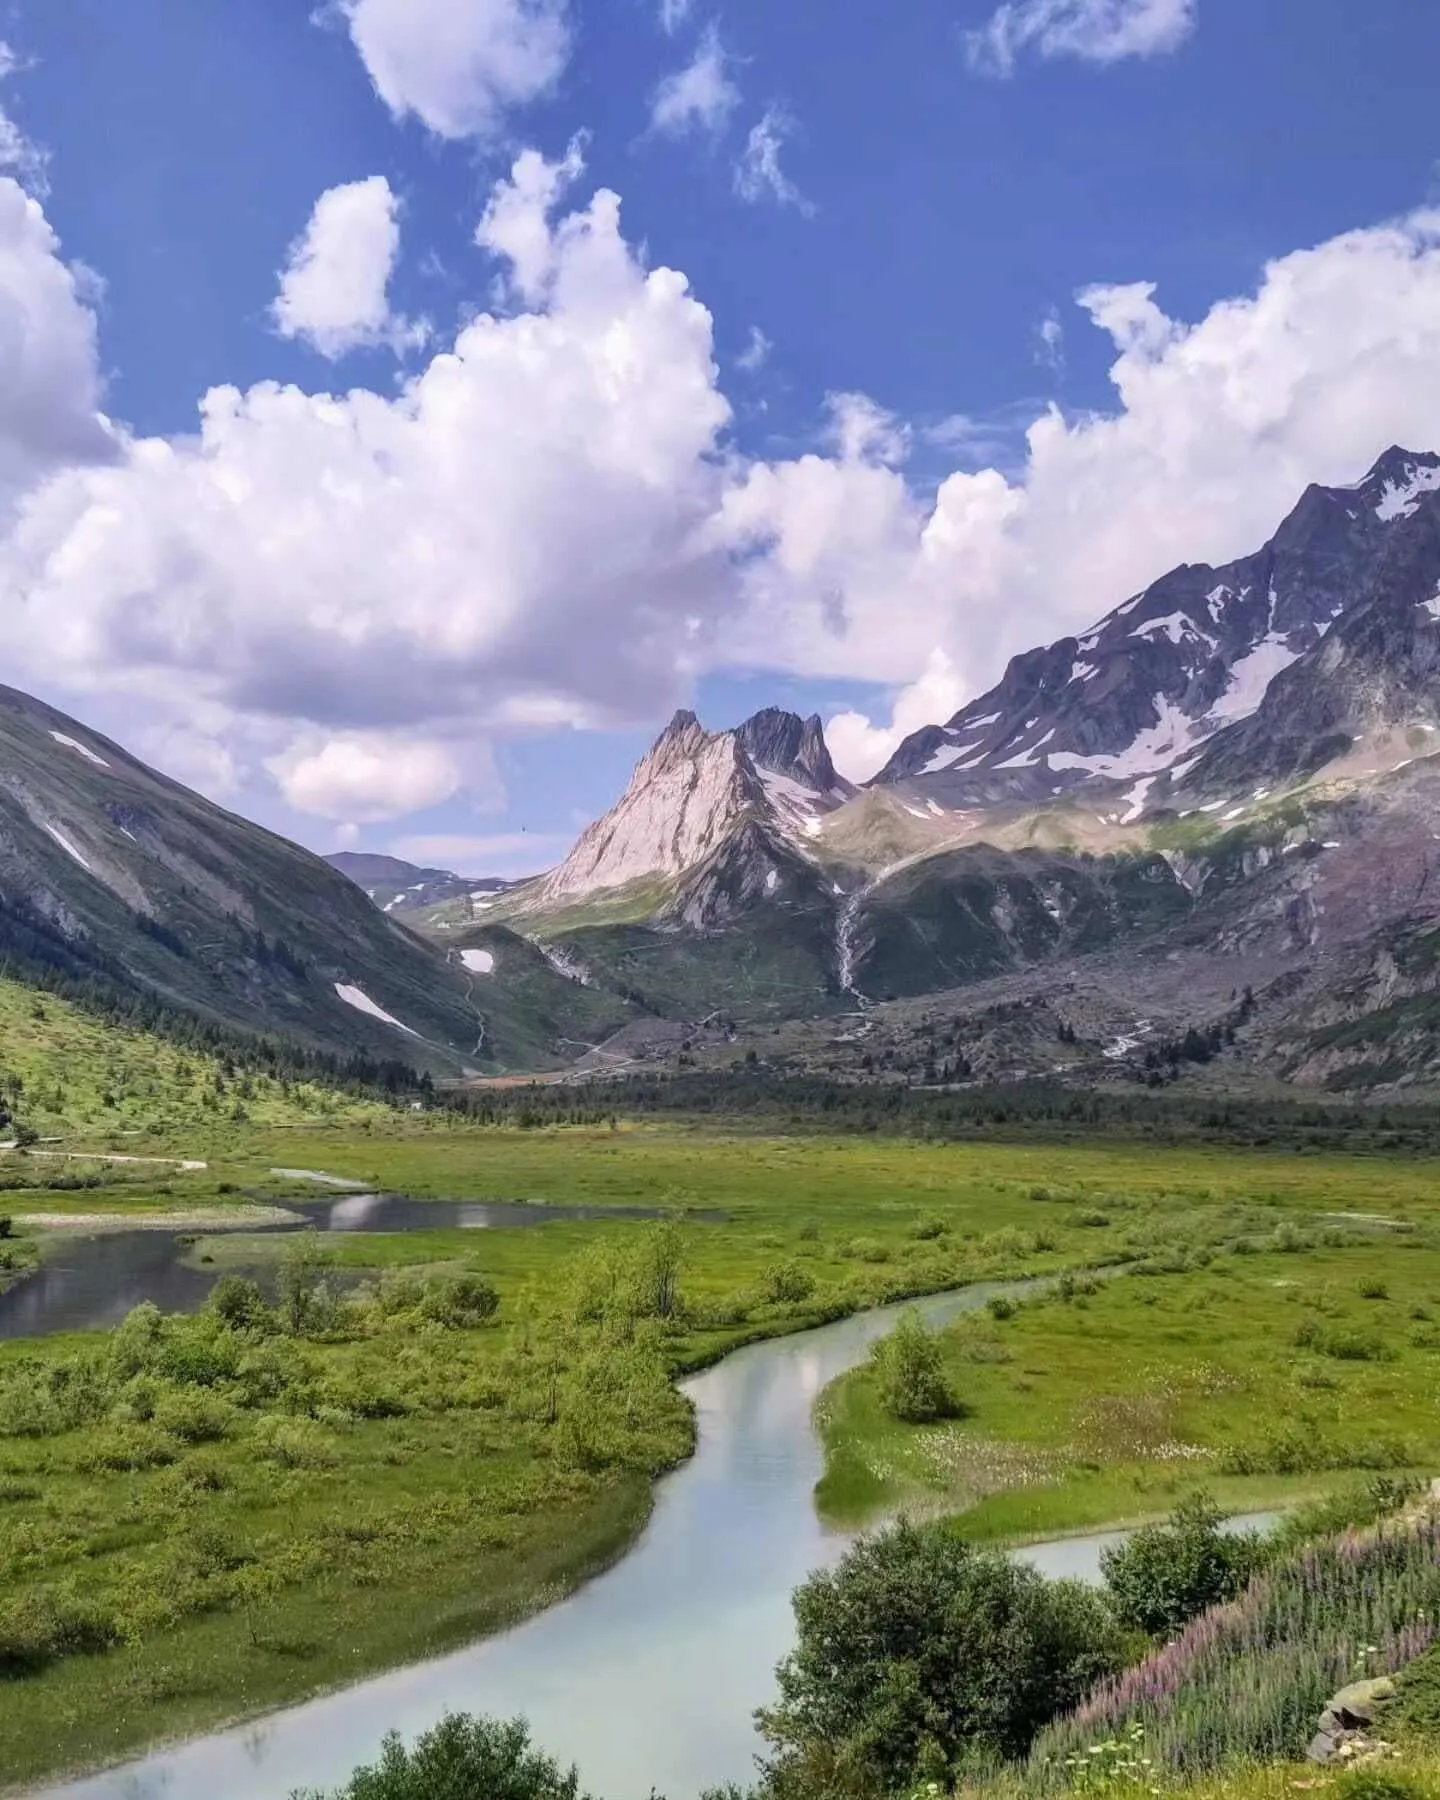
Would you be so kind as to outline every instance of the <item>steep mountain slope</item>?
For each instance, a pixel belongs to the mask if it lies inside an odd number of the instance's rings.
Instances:
[[[359,888],[319,858],[227,812],[150,769],[119,746],[48,706],[12,689],[0,689],[0,953],[9,972],[29,980],[46,973],[102,996],[134,996],[241,1031],[277,1034],[313,1049],[405,1063],[445,1074],[511,1062],[510,1042],[530,1056],[535,1034],[498,981],[480,1015],[467,973],[438,950],[380,913]],[[563,997],[572,987],[556,975],[556,992]]]
[[[487,899],[502,893],[511,883],[495,878],[469,878],[447,870],[421,867],[395,857],[372,853],[342,852],[327,855],[324,860],[364,890],[371,901],[386,913],[417,911],[457,898]]]
[[[815,883],[802,846],[817,833],[824,817],[844,804],[856,791],[833,768],[818,717],[804,720],[776,709],[760,713],[732,732],[709,733],[689,711],[678,712],[637,768],[623,797],[611,811],[584,832],[565,862],[549,874],[514,890],[498,911],[507,918],[579,921],[565,916],[601,910],[630,919],[667,919],[699,927],[723,923],[754,899],[784,897]]]
[[[1225,567],[1183,565],[1125,603],[1085,634],[1015,657],[1000,684],[941,726],[929,727],[906,740],[876,780],[948,808],[1040,803],[1115,783],[1128,784],[1122,815],[1139,819],[1163,770],[1178,784],[1205,744],[1259,711],[1275,678],[1303,659],[1313,660],[1326,638],[1412,555],[1411,540],[1431,534],[1440,511],[1440,455],[1388,450],[1363,481],[1350,489],[1311,487],[1266,547]]]

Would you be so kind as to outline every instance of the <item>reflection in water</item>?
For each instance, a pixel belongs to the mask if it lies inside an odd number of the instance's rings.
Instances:
[[[120,1323],[133,1308],[149,1301],[168,1313],[191,1313],[203,1306],[220,1273],[216,1269],[186,1264],[184,1236],[168,1231],[145,1230],[63,1238],[54,1244],[43,1268],[0,1296],[0,1340],[105,1329]],[[338,1233],[390,1233],[444,1229],[530,1229],[564,1221],[645,1220],[662,1216],[653,1209],[528,1204],[514,1201],[483,1202],[415,1201],[388,1194],[362,1194],[321,1202],[286,1202],[290,1211],[303,1215],[304,1225],[266,1227],[266,1234],[307,1229]],[[274,1288],[274,1263],[257,1261],[256,1265],[231,1269]],[[705,1223],[721,1215],[696,1214]]]
[[[810,1423],[814,1397],[893,1324],[896,1308],[742,1351],[686,1384],[700,1419],[695,1459],[660,1484],[653,1518],[634,1552],[568,1600],[517,1628],[438,1661],[406,1668],[281,1714],[269,1721],[257,1758],[253,1731],[224,1733],[152,1756],[135,1766],[55,1791],[57,1800],[282,1800],[295,1787],[334,1786],[375,1754],[387,1727],[413,1737],[450,1709],[529,1718],[538,1742],[565,1762],[578,1761],[589,1791],[617,1800],[636,1800],[653,1788],[674,1800],[753,1775],[753,1711],[771,1697],[772,1670],[791,1642],[790,1593],[811,1569],[837,1561],[845,1541],[820,1527],[811,1497],[822,1463]],[[993,1289],[978,1289],[919,1303],[936,1323],[979,1305]]]

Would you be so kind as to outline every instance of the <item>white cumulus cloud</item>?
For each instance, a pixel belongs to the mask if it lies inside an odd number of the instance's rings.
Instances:
[[[826,725],[826,738],[838,770],[854,781],[864,781],[878,772],[907,737],[929,725],[950,719],[968,697],[965,685],[946,653],[937,649],[932,652],[920,678],[895,696],[889,723],[875,725],[863,714],[851,710],[832,717]]]
[[[194,437],[132,440],[110,467],[67,467],[34,490],[0,556],[11,656],[59,687],[127,696],[161,712],[205,707],[228,716],[246,754],[283,755],[299,732],[406,732],[438,740],[641,718],[683,698],[723,610],[738,603],[723,552],[698,543],[725,476],[716,452],[730,412],[717,387],[710,317],[675,271],[645,268],[621,236],[618,199],[603,190],[568,215],[550,217],[579,160],[551,165],[528,153],[499,187],[480,231],[483,245],[505,261],[519,312],[481,315],[393,397],[358,389],[340,398],[271,383],[208,393]],[[338,808],[345,819],[376,816],[345,799],[335,757],[281,767],[292,802]],[[380,791],[399,809],[417,792],[413,770]],[[24,396],[0,367],[0,402]]]
[[[646,721],[687,697],[698,674],[727,666],[886,684],[885,718],[843,717],[836,744],[853,770],[996,677],[1008,656],[1089,623],[1179,561],[1223,561],[1260,546],[1309,481],[1353,481],[1389,443],[1440,447],[1440,211],[1423,211],[1276,259],[1246,292],[1180,320],[1148,284],[1096,285],[1079,295],[1079,320],[1113,344],[1111,406],[1075,418],[1038,407],[1003,467],[957,463],[960,426],[940,436],[859,394],[833,396],[808,453],[762,461],[738,452],[716,366],[711,317],[678,271],[648,266],[624,238],[613,193],[573,194],[583,175],[579,148],[557,163],[527,151],[493,193],[478,230],[479,247],[501,272],[503,304],[476,317],[395,391],[318,394],[275,382],[208,393],[195,432],[172,440],[127,436],[102,418],[95,313],[36,202],[0,177],[0,487],[18,498],[0,536],[8,679],[74,700],[81,715],[211,786],[251,796],[268,768],[293,806],[342,823],[372,823],[495,786],[484,747],[492,736]]]
[[[1131,58],[1146,58],[1176,51],[1194,31],[1199,0],[1004,0],[984,26],[966,34],[966,47],[972,66],[988,74],[1011,75],[1020,57],[1029,51],[1045,58],[1069,57],[1103,65]]]
[[[329,189],[318,199],[305,233],[292,246],[272,314],[277,331],[284,337],[303,339],[331,359],[358,348],[385,345],[400,350],[423,343],[424,329],[395,315],[389,303],[389,286],[400,251],[399,203],[385,178],[378,176]]]
[[[101,411],[102,393],[97,344],[97,324],[85,275],[64,264],[58,240],[39,203],[13,179],[0,176],[0,521],[13,502],[45,474],[64,467],[108,462],[117,452],[117,441]]]
[[[1394,441],[1418,449],[1440,445],[1440,211],[1422,211],[1385,226],[1356,231],[1270,263],[1253,293],[1219,302],[1195,324],[1168,317],[1147,284],[1091,288],[1078,297],[1082,309],[1115,343],[1113,410],[1069,419],[1049,408],[1029,426],[1023,467],[1009,479],[992,468],[949,476],[929,501],[908,489],[899,470],[867,461],[812,457],[752,468],[724,500],[724,535],[746,551],[750,608],[728,641],[737,661],[769,660],[794,672],[912,682],[927,677],[940,650],[969,694],[996,679],[1008,655],[1086,626],[1181,561],[1221,563],[1260,547],[1312,480],[1338,485],[1355,479]]]
[[[713,25],[703,35],[689,64],[665,77],[656,88],[651,105],[651,129],[665,136],[680,137],[695,131],[715,134],[723,130],[741,99],[740,89],[730,74],[729,60]]]
[[[338,0],[338,7],[379,97],[398,120],[412,114],[436,135],[450,140],[494,136],[511,110],[539,98],[553,88],[568,63],[571,35],[564,0]]]
[[[405,734],[348,732],[300,744],[270,761],[269,765],[287,802],[299,812],[340,822],[367,823],[389,819],[425,809],[455,796],[465,779],[456,756],[447,746]]]

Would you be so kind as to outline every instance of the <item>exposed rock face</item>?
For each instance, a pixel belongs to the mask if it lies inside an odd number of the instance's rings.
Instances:
[[[779,710],[759,713],[735,731],[708,734],[690,711],[678,712],[639,766],[618,806],[584,833],[565,862],[536,886],[533,903],[545,907],[649,879],[675,880],[699,870],[724,849],[728,852],[723,879],[712,871],[715,895],[772,897],[794,857],[784,846],[804,842],[825,815],[855,792],[834,771],[818,717],[805,721]],[[684,901],[684,916],[707,914],[709,907],[693,895]]]
[[[766,709],[745,722],[736,734],[743,749],[758,769],[787,777],[816,794],[842,800],[853,796],[856,787],[838,775],[831,758],[818,714],[803,721],[796,715],[779,709]]]
[[[929,727],[904,743],[876,781],[901,785],[953,807],[1038,802],[1100,782],[1129,782],[1135,818],[1155,799],[1152,779],[1167,771],[1181,781],[1210,739],[1259,712],[1268,694],[1291,694],[1325,667],[1321,647],[1355,669],[1342,683],[1353,704],[1306,702],[1317,743],[1330,716],[1351,711],[1361,690],[1371,712],[1396,681],[1374,665],[1398,661],[1432,672],[1433,615],[1418,623],[1416,614],[1436,593],[1427,547],[1440,529],[1440,456],[1391,449],[1353,489],[1311,487],[1263,550],[1224,567],[1183,565],[1122,605],[1084,635],[1015,657],[1001,682],[943,726]],[[1384,620],[1362,628],[1358,616],[1380,591],[1392,596]],[[1285,681],[1283,673],[1304,660],[1307,674]],[[1418,662],[1409,645],[1418,635],[1426,643]],[[1368,662],[1352,640],[1358,635],[1371,646]],[[1330,652],[1331,627],[1345,652]]]

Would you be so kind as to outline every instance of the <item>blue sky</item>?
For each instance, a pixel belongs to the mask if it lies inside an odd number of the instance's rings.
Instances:
[[[315,846],[414,847],[485,873],[539,863],[612,797],[671,706],[688,702],[717,727],[769,702],[838,716],[836,750],[862,776],[901,731],[950,711],[1017,649],[1082,625],[1171,564],[1252,549],[1311,479],[1354,479],[1392,439],[1440,448],[1440,314],[1436,242],[1440,13],[1409,0],[1080,0],[853,0],[737,0],[662,13],[663,0],[354,0],[321,23],[291,0],[21,0],[2,21],[17,64],[3,91],[14,134],[45,157],[20,168],[55,241],[27,244],[7,293],[32,280],[64,345],[55,406],[84,404],[86,354],[114,449],[67,462],[17,445],[15,545],[0,563],[21,627],[12,675],[211,791]],[[320,243],[285,337],[275,301],[320,197],[379,179],[356,202],[349,260]],[[483,312],[501,328],[460,357],[497,359],[452,405],[433,366]],[[621,196],[620,225],[591,225],[595,262],[558,225],[605,188]],[[202,395],[236,388],[243,421],[193,445]],[[501,183],[524,235],[474,239]],[[666,128],[662,84],[689,68],[692,108]],[[543,240],[543,270],[527,283],[509,249]],[[314,395],[372,393],[316,425]],[[654,280],[658,268],[684,272],[689,297]],[[44,626],[74,620],[60,655]],[[1053,405],[1048,438],[1024,429]],[[431,395],[409,415],[407,381]]]

